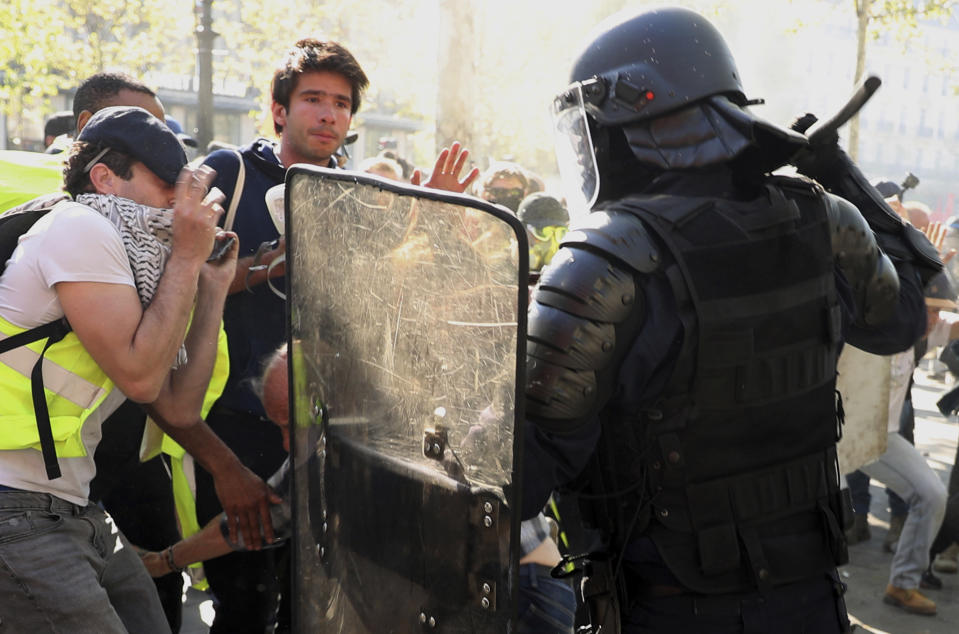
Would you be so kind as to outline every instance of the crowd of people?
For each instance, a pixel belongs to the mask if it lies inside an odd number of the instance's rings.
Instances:
[[[959,227],[929,222],[928,207],[869,184],[835,142],[811,147],[804,136],[754,117],[724,39],[706,20],[687,10],[667,9],[614,20],[580,53],[556,104],[558,126],[570,143],[560,168],[593,213],[571,229],[567,200],[516,162],[496,160],[481,172],[458,142],[451,142],[428,170],[418,169],[389,146],[355,168],[385,179],[474,196],[511,212],[526,229],[531,276],[518,579],[519,632],[569,632],[588,622],[595,632],[848,632],[838,567],[847,561],[847,545],[869,540],[869,478],[889,486],[893,520],[886,542],[893,555],[884,601],[914,614],[935,615],[936,603],[920,591],[942,589],[941,573],[955,573],[959,538],[959,475],[946,488],[913,445],[912,373],[925,354],[959,339],[955,278],[949,265]],[[270,198],[295,163],[340,169],[351,125],[369,82],[358,60],[339,43],[303,38],[279,62],[269,89],[275,138],[215,149],[189,162],[185,148],[191,141],[148,86],[124,73],[96,73],[77,86],[72,111],[51,116],[45,131],[54,170],[1,197],[0,230],[23,218],[0,277],[0,568],[0,626],[28,632],[178,632],[185,570],[216,599],[212,632],[291,632],[290,418],[287,375],[286,237]],[[843,408],[836,398],[836,363],[844,343],[891,359],[887,450],[856,473],[844,474],[835,454]],[[574,517],[554,511],[558,500],[580,502]],[[772,175],[789,164],[804,177]],[[841,474],[850,482],[851,508],[840,486]],[[708,51],[692,72],[691,56]]]

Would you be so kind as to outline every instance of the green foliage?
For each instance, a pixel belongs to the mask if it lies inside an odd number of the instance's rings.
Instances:
[[[72,87],[85,77],[103,70],[118,69],[140,76],[149,70],[161,67],[171,72],[182,72],[192,67],[192,1],[185,0],[8,0],[0,5],[0,72],[4,78],[0,85],[0,104],[8,114],[45,107],[49,98],[61,89]]]
[[[510,157],[547,177],[555,174],[548,106],[551,98],[566,85],[569,66],[591,29],[607,16],[621,10],[638,11],[663,3],[656,0],[596,0],[588,2],[537,0],[212,0],[215,32],[214,80],[241,83],[260,96],[257,112],[264,134],[272,134],[268,90],[275,64],[295,40],[308,36],[340,41],[352,51],[370,78],[370,87],[355,123],[360,126],[368,113],[391,114],[422,121],[425,130],[414,139],[416,163],[429,167],[437,147],[453,139],[435,138],[433,129],[439,102],[466,85],[468,94],[455,103],[467,112],[467,138],[475,163],[484,168],[490,160]],[[147,72],[189,74],[195,69],[195,0],[3,0],[0,4],[0,107],[9,114],[33,113],[33,120],[49,109],[49,97],[97,71],[119,69],[143,77]],[[676,3],[701,12],[720,26],[731,16],[759,14],[786,11],[813,24],[824,22],[824,15],[840,10],[850,19],[849,0],[798,0],[788,3],[762,3],[757,0],[685,0]],[[871,32],[894,33],[915,42],[914,31],[925,20],[949,17],[956,0],[871,0]],[[475,39],[459,41],[454,34],[452,50],[440,51],[439,3],[464,3],[473,22]],[[439,76],[445,58],[454,61],[446,76]]]

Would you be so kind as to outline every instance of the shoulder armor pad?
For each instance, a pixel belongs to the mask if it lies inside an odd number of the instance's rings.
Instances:
[[[589,320],[611,323],[620,322],[634,308],[637,301],[641,301],[642,297],[637,291],[632,272],[600,254],[577,247],[566,247],[559,250],[542,273],[541,278],[533,294],[534,301]]]
[[[529,312],[527,350],[527,412],[541,427],[557,432],[575,428],[593,411],[597,397],[597,375],[611,364],[618,346],[627,342],[617,340],[617,327],[645,308],[644,296],[635,283],[635,272],[605,252],[586,250],[581,243],[562,247],[545,270],[534,292]]]
[[[635,270],[642,273],[649,273],[659,268],[660,258],[659,251],[641,220],[629,213],[602,211],[597,211],[590,214],[580,222],[576,223],[566,235],[563,241],[563,245],[587,245],[593,249],[607,253],[613,256]]]

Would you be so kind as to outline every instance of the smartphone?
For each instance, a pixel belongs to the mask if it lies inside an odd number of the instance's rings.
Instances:
[[[224,239],[220,239],[216,240],[212,251],[206,262],[212,262],[219,259],[225,255],[236,241],[236,236],[230,236]]]

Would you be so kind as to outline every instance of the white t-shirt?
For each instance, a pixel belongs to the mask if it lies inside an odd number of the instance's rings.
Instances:
[[[135,288],[135,282],[120,234],[112,224],[98,212],[78,203],[66,201],[57,205],[22,236],[0,279],[0,316],[18,326],[30,329],[64,316],[54,286],[58,282],[100,282],[130,285]],[[125,397],[119,390],[114,390],[99,409],[84,425],[82,439],[88,455],[81,458],[58,458],[63,477],[53,480],[47,478],[41,453],[34,449],[0,451],[0,484],[14,488],[49,493],[79,505],[87,504],[90,482],[95,474],[94,452],[101,438],[101,424],[106,417],[122,404]]]

